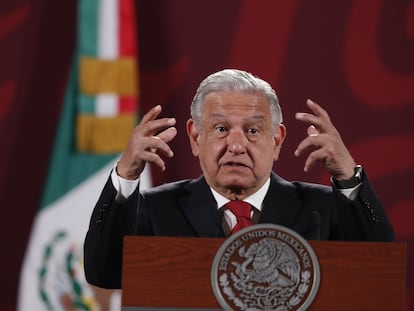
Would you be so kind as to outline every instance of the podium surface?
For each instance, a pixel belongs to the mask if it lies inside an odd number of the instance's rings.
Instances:
[[[124,240],[124,257],[123,261],[122,302],[123,310],[222,310],[211,288],[211,269],[214,258],[224,239],[220,238],[192,238],[127,236]],[[317,255],[320,268],[320,283],[318,292],[309,310],[378,311],[403,310],[406,274],[406,243],[366,242],[308,241]]]

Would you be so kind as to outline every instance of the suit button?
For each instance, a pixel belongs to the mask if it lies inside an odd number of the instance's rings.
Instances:
[[[370,201],[366,200],[364,201],[364,205],[367,211],[370,222],[377,223],[379,222],[379,220],[378,216],[375,211],[375,210],[371,205]]]
[[[105,214],[107,210],[109,205],[108,203],[104,203],[99,211],[99,218],[95,223],[95,224],[100,225],[101,225],[103,221],[104,215]]]

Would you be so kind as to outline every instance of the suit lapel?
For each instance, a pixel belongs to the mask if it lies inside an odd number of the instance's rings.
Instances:
[[[264,198],[261,216],[258,223],[271,223],[281,225],[287,227],[291,227],[293,224],[296,216],[300,209],[301,204],[297,196],[295,187],[290,183],[273,173],[272,172],[270,186],[268,192]]]
[[[183,196],[179,201],[184,214],[193,227],[199,237],[212,237],[223,236],[223,232],[221,224],[222,218],[217,208],[217,204],[204,178],[201,177],[188,183],[185,187],[187,195]],[[297,196],[296,189],[292,184],[272,172],[270,186],[268,192],[264,198],[262,212],[258,223],[271,223],[281,225],[287,227],[292,227],[296,216],[300,209],[301,203]]]
[[[201,177],[185,185],[188,194],[180,199],[180,204],[184,214],[195,230],[200,237],[213,237],[222,236],[221,219],[219,211],[217,209],[217,204],[208,185],[203,177]]]

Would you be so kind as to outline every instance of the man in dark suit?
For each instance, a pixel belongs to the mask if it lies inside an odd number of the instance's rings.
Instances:
[[[165,170],[164,157],[172,157],[173,153],[168,144],[177,134],[174,118],[157,118],[161,111],[160,105],[152,108],[141,120],[106,184],[92,214],[89,228],[85,242],[85,272],[88,283],[107,288],[121,288],[122,240],[124,235],[142,235],[208,237],[224,237],[229,235],[235,227],[240,225],[240,218],[227,207],[229,201],[246,201],[249,205],[250,223],[274,223],[293,229],[307,239],[385,241],[392,241],[394,236],[392,227],[362,167],[356,164],[324,109],[310,99],[306,102],[312,113],[296,113],[297,120],[309,124],[307,137],[298,145],[295,156],[309,152],[304,168],[307,172],[316,161],[323,161],[325,167],[332,177],[332,187],[300,182],[288,182],[272,172],[273,163],[277,160],[286,132],[276,94],[268,83],[246,72],[238,70],[223,70],[207,77],[200,85],[191,104],[191,118],[187,122],[187,132],[193,153],[199,160],[203,176],[197,179],[180,181],[160,186],[144,192],[139,192],[139,178],[147,162],[151,163]]]

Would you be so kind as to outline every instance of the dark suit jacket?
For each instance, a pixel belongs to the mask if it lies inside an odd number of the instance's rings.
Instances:
[[[109,178],[93,211],[84,246],[85,254],[85,272],[88,283],[107,288],[121,288],[122,254],[123,235],[146,235],[200,237],[224,237],[222,226],[222,212],[218,211],[215,200],[204,178],[201,177],[195,180],[187,180],[166,184],[142,193],[137,189],[127,201],[121,204],[115,201],[116,192]],[[382,206],[365,174],[357,198],[352,202],[334,188],[302,182],[288,182],[272,172],[269,190],[264,199],[259,223],[272,223],[287,227],[302,235],[306,239],[372,241],[394,241],[393,230]],[[315,221],[314,210],[320,214],[320,221]]]

